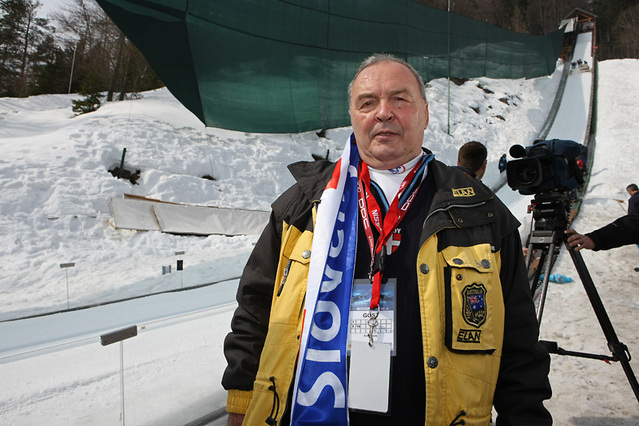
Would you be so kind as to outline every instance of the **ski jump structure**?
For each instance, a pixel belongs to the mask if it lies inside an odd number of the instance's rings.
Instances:
[[[547,119],[535,140],[548,140],[552,139],[571,140],[582,144],[588,147],[588,154],[586,182],[583,186],[583,191],[587,186],[587,181],[593,157],[595,142],[595,138],[591,131],[596,83],[596,64],[593,55],[593,32],[584,32],[577,35],[573,50],[572,56],[565,61],[561,81],[557,90],[556,97]],[[527,209],[534,197],[519,194],[506,185],[494,189],[499,198],[503,201],[522,224],[522,233],[531,220]],[[572,63],[579,60],[585,65],[572,67]]]

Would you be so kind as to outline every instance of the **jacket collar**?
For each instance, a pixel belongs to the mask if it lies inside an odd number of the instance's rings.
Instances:
[[[456,167],[446,165],[438,161],[432,161],[429,165],[429,173],[433,174],[436,190],[431,209],[438,208],[444,208],[453,205],[459,205],[466,206],[485,202],[493,198],[494,194],[482,182],[456,170]]]
[[[288,169],[295,179],[302,191],[311,202],[319,200],[323,191],[330,179],[336,164],[332,162],[324,160],[310,162],[306,161],[297,162],[289,165]]]
[[[464,173],[460,173],[452,166],[448,166],[436,160],[428,164],[429,169],[428,173],[432,173],[435,182],[436,192],[432,208],[443,208],[453,205],[471,205],[492,199],[494,195],[481,181],[471,178]],[[336,163],[324,160],[311,162],[307,161],[297,162],[289,165],[288,169],[293,176],[308,199],[312,201],[319,200],[324,189],[331,177]],[[428,154],[432,153],[428,150],[423,149]]]

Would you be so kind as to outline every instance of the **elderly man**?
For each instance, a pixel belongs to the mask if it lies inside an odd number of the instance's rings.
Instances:
[[[551,425],[551,418],[542,401],[550,397],[548,354],[538,341],[538,328],[529,291],[516,220],[485,185],[435,160],[422,144],[429,117],[423,80],[410,64],[389,55],[374,55],[363,62],[349,87],[349,107],[353,132],[337,165],[327,162],[297,163],[288,167],[298,182],[274,202],[271,218],[247,263],[237,292],[238,305],[224,346],[228,364],[222,382],[228,393],[229,425],[343,424],[360,425],[489,425],[494,404],[499,425]]]

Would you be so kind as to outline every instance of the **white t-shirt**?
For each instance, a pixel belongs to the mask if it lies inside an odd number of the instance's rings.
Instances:
[[[422,151],[417,157],[405,164],[397,168],[388,170],[380,170],[369,167],[369,172],[371,180],[378,184],[382,190],[389,204],[391,204],[395,197],[402,183],[406,176],[417,164],[424,154]]]

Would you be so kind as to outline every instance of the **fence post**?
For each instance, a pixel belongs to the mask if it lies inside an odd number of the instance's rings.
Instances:
[[[137,336],[137,326],[135,325],[111,332],[100,336],[101,343],[104,347],[113,343],[119,342],[120,346],[120,379],[121,401],[121,408],[122,426],[125,426],[125,409],[124,386],[124,363],[123,344],[123,340]]]
[[[70,306],[69,301],[69,289],[68,272],[68,268],[70,267],[74,267],[76,263],[62,263],[61,265],[60,263],[60,268],[65,269],[66,280],[67,300],[67,308],[68,310]]]
[[[178,258],[177,262],[176,269],[180,274],[181,288],[183,288],[183,276],[182,278],[183,270],[183,261],[181,257],[181,256],[185,254],[185,251],[176,251],[175,254]]]
[[[126,148],[123,148],[122,157],[121,156],[121,161],[118,173],[118,178],[121,179],[122,177],[124,162],[125,162]]]

